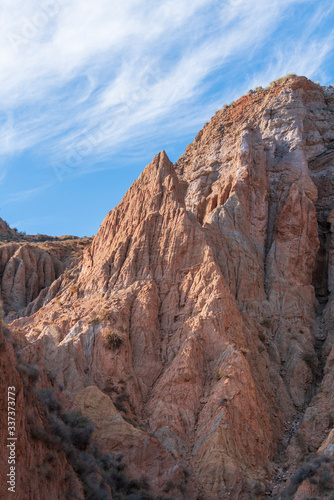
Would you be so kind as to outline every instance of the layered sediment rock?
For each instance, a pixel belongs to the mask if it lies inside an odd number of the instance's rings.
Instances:
[[[19,362],[13,348],[13,337],[6,327],[6,336],[0,324],[0,370],[1,374],[0,395],[0,423],[1,427],[0,438],[1,451],[0,458],[0,477],[1,481],[0,500],[7,500],[11,498],[33,500],[44,500],[48,498],[56,500],[64,500],[73,491],[71,497],[75,499],[84,498],[83,488],[67,459],[64,452],[60,452],[53,446],[47,445],[46,420],[41,406],[33,389],[34,384],[32,380],[39,374],[39,370],[33,366],[25,365]],[[41,377],[41,384],[45,387],[49,386],[45,373]],[[37,432],[44,434],[44,442],[36,438]]]
[[[64,386],[75,404],[96,423],[98,444],[111,452],[121,451],[133,475],[146,474],[153,490],[178,499],[250,499],[283,494],[289,483],[284,482],[310,452],[323,454],[333,426],[333,272],[334,171],[332,145],[334,138],[334,93],[332,88],[323,88],[302,77],[293,77],[274,87],[244,96],[233,105],[217,113],[173,166],[164,151],[157,155],[129,190],[119,205],[107,215],[90,248],[86,249],[76,274],[65,281],[34,315],[14,320],[12,325],[31,342],[21,352],[25,360],[39,364],[57,384]],[[23,308],[30,300],[15,298]],[[298,495],[304,490],[315,492],[302,483]]]
[[[37,243],[30,243],[23,240],[11,243],[6,243],[0,246],[0,299],[3,303],[5,313],[9,314],[8,321],[12,320],[16,317],[29,315],[34,313],[43,305],[52,299],[60,289],[61,281],[60,277],[67,268],[73,267],[80,258],[84,246],[88,242],[77,239],[73,241],[65,241]]]

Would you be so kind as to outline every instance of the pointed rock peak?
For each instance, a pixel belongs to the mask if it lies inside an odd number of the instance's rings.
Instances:
[[[167,178],[171,179],[174,184],[178,186],[179,191],[179,181],[173,164],[168,157],[165,151],[163,150],[154,157],[151,163],[146,166],[144,170],[139,177],[137,181],[133,184],[131,188],[137,188],[139,182],[139,185],[143,183],[152,185],[152,182],[156,184],[157,183],[161,186]]]
[[[163,161],[163,162],[167,160],[170,164],[170,161],[167,154],[165,150],[163,150],[157,154],[154,159],[159,159],[159,161]]]
[[[148,192],[159,191],[163,190],[172,191],[180,204],[184,205],[184,196],[180,184],[179,179],[173,165],[165,151],[163,150],[154,157],[151,163],[147,165],[139,177],[130,188],[129,192],[133,197],[134,193],[138,188],[148,190]]]
[[[163,150],[155,156],[151,163],[148,167],[152,166],[153,167],[157,170],[164,170],[170,173],[173,171],[173,165],[171,161],[169,159],[167,153]]]
[[[10,230],[10,226],[2,219],[0,217],[0,233],[6,233]]]

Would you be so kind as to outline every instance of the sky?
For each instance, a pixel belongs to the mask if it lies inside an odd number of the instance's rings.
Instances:
[[[159,151],[164,149],[174,163],[204,125],[218,109],[258,86],[266,86],[273,80],[292,72],[326,85],[334,83],[334,8],[332,0],[145,0],[96,0],[89,2],[73,0],[0,0],[0,217],[19,230],[31,234],[91,236],[96,233],[105,215],[118,204],[134,180]]]

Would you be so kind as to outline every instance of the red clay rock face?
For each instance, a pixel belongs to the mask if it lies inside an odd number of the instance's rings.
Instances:
[[[13,349],[11,335],[4,336],[2,326],[0,325],[0,394],[1,401],[0,416],[1,431],[0,436],[1,447],[0,462],[0,477],[1,481],[0,500],[6,500],[13,498],[31,500],[44,500],[48,498],[55,500],[63,500],[71,488],[75,492],[72,497],[79,500],[84,498],[82,487],[73,470],[66,458],[64,453],[60,453],[43,442],[33,438],[33,431],[37,429],[44,429],[45,419],[42,409],[33,390],[31,381],[26,373],[20,374],[16,367],[19,363]],[[7,445],[13,441],[8,440],[8,387],[15,387],[14,392],[16,396],[15,407],[15,427],[15,463],[8,463],[9,453]],[[10,465],[15,467],[15,492],[7,490],[11,485],[7,484]],[[44,387],[48,384],[44,378],[43,383]]]
[[[108,214],[75,272],[62,280],[40,309],[26,309],[26,316],[15,320],[12,326],[31,343],[21,350],[24,360],[39,364],[56,384],[62,384],[76,406],[97,425],[96,440],[105,452],[122,452],[129,471],[136,477],[145,472],[154,492],[180,499],[245,499],[273,497],[290,485],[280,480],[294,474],[307,454],[330,447],[326,440],[333,426],[333,306],[333,248],[334,170],[331,153],[334,130],[332,89],[319,86],[298,76],[272,88],[245,96],[228,108],[217,113],[173,166],[165,152],[159,153],[132,186],[119,205]],[[295,487],[298,497],[315,489],[306,482]]]
[[[59,279],[66,267],[74,263],[81,253],[80,242],[50,242],[30,244],[23,241],[4,244],[0,247],[0,295],[5,311],[9,315],[8,320],[12,320],[16,317],[29,315],[35,312],[44,304],[53,298],[59,290],[61,280]]]
[[[2,219],[0,217],[0,234],[5,235],[9,234],[9,232],[11,232],[10,226]]]

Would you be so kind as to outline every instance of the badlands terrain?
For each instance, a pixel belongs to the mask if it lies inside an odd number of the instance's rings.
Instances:
[[[94,238],[27,236],[11,229],[3,220],[0,225],[0,285],[3,307],[0,331],[1,399],[1,499],[36,500],[173,499],[177,500],[334,499],[334,87],[322,87],[304,77],[289,76],[272,83],[267,89],[258,88],[216,113],[173,166],[165,151],[159,152],[126,193],[120,204],[107,214]],[[8,458],[7,387],[16,387],[16,493],[7,491]]]

